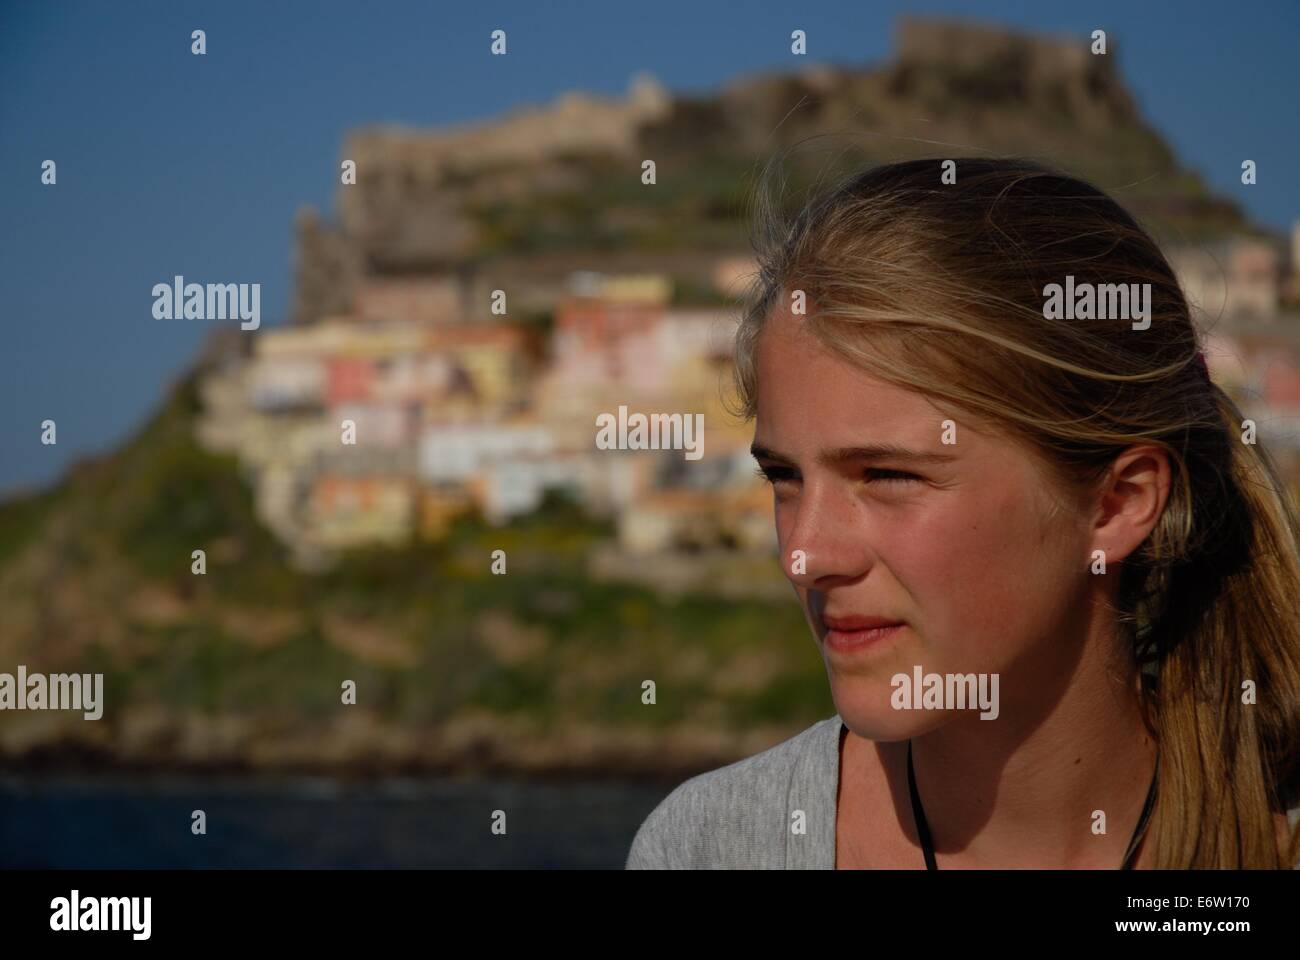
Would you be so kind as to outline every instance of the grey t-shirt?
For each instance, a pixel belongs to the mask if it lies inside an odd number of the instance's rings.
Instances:
[[[687,780],[674,789],[647,817],[634,836],[626,863],[626,869],[834,869],[835,857],[835,828],[839,774],[839,740],[843,719],[837,714],[760,753]],[[1292,825],[1300,821],[1299,804],[1288,812]],[[803,833],[792,828],[802,822]]]
[[[633,840],[626,865],[628,869],[684,868],[691,869],[834,869],[836,800],[841,719],[838,714],[754,756],[686,780],[672,791],[645,819]],[[796,811],[803,811],[806,833],[796,833],[791,827]]]

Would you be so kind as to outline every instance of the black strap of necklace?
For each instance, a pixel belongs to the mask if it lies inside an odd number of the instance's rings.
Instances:
[[[927,870],[937,870],[932,840],[928,824],[924,814],[918,792],[913,768],[912,753],[912,743],[909,738],[907,756],[909,789],[913,813],[924,855]]]
[[[921,803],[914,773],[912,754],[912,743],[909,738],[907,760],[909,790],[914,818],[922,847],[927,870],[937,870],[931,834]],[[1154,803],[1158,776],[1159,758],[1157,754],[1155,767],[1144,806],[1137,825],[1128,846],[1121,869],[1128,870],[1132,869],[1141,840],[1147,826]]]
[[[1141,841],[1146,829],[1156,796],[1159,764],[1159,757],[1157,753],[1152,779],[1140,818],[1130,841],[1121,869],[1132,870]]]

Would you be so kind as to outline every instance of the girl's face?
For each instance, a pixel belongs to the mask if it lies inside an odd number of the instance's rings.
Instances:
[[[1037,464],[1011,442],[979,431],[958,413],[943,413],[922,396],[879,381],[826,351],[788,310],[777,309],[767,322],[758,342],[755,457],[773,483],[780,561],[796,590],[826,665],[836,709],[852,731],[867,739],[891,741],[919,735],[962,716],[977,720],[980,710],[896,709],[891,702],[894,675],[933,674],[998,674],[999,717],[1043,700],[1047,678],[1067,678],[1079,649],[1073,639],[1089,618],[1090,543],[1082,512],[1054,514]],[[873,617],[903,624],[864,638],[853,620]]]

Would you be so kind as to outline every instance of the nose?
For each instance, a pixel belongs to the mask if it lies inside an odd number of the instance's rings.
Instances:
[[[778,525],[782,550],[782,561],[786,575],[796,586],[807,589],[824,588],[836,580],[853,581],[865,575],[874,561],[867,510],[853,492],[832,480],[806,479],[797,497],[778,505]],[[780,510],[786,510],[786,516],[780,517]]]

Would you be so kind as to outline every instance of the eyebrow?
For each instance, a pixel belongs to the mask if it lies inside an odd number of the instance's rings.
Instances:
[[[894,444],[883,443],[861,446],[844,447],[821,451],[817,457],[819,463],[826,466],[832,466],[854,461],[883,459],[918,464],[944,464],[958,459],[952,454],[918,451]],[[751,455],[757,460],[770,460],[790,464],[793,459],[755,442],[750,449]]]

